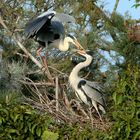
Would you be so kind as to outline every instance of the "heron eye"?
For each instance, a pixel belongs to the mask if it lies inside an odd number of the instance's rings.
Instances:
[[[54,39],[59,39],[60,37],[60,35],[58,34],[54,34]]]

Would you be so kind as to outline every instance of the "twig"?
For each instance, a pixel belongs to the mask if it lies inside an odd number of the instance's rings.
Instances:
[[[39,97],[40,103],[43,103],[44,102],[42,96],[42,95],[38,89],[37,87],[32,80],[26,77],[25,79],[31,82],[36,90],[36,92],[35,92],[38,97]]]
[[[59,73],[63,75],[66,75],[68,78],[68,75],[67,74],[62,72],[55,68],[51,66],[47,66],[50,68],[53,70],[54,70]]]
[[[55,87],[56,85],[54,83],[46,82],[48,83],[44,82],[37,82],[35,83],[29,82],[25,80],[17,80],[20,82],[24,84],[30,85],[43,86],[51,86]],[[63,83],[62,85],[64,85]]]
[[[70,108],[70,103],[66,94],[64,90],[63,89],[63,94],[64,98],[63,96],[64,100],[64,104],[67,110],[70,111],[71,107]]]
[[[24,54],[19,53],[17,52],[16,54],[22,57],[28,58],[28,56]]]
[[[6,30],[10,35],[12,38],[23,51],[27,56],[29,56],[30,59],[43,71],[44,71],[48,78],[51,76],[49,75],[47,70],[46,72],[45,66],[44,68],[41,63],[36,59],[34,58],[32,54],[28,52],[28,51],[21,43],[12,32],[11,32],[3,21],[2,17],[0,15],[0,24],[5,28],[3,29],[7,29]]]
[[[111,18],[115,15],[119,2],[119,0],[116,0],[113,10],[112,15],[111,13]]]
[[[16,35],[13,35],[12,33],[5,24],[3,21],[2,17],[0,15],[0,22],[1,24],[6,30],[10,35],[12,34],[12,36],[11,36],[13,40],[17,43],[20,48],[24,51],[24,53],[28,55],[33,62],[40,68],[42,68],[42,65],[38,62],[40,61],[38,61],[33,57],[31,53],[29,53],[25,47],[19,42],[15,36]]]
[[[59,104],[58,100],[59,88],[58,81],[58,77],[54,78],[57,80],[55,81],[56,83],[55,93],[56,97],[56,111],[59,111]]]

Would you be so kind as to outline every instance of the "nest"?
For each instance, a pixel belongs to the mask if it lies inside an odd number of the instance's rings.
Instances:
[[[30,80],[25,79],[24,83],[23,81],[21,82],[28,86],[29,90],[32,91],[32,96],[25,96],[26,104],[30,104],[31,105],[41,113],[45,113],[50,114],[50,115],[55,121],[60,123],[77,124],[77,122],[80,126],[84,126],[86,124],[90,124],[91,128],[95,128],[100,130],[105,131],[109,129],[111,124],[110,124],[109,120],[107,120],[104,116],[102,122],[99,118],[99,117],[94,109],[93,108],[91,113],[91,111],[88,107],[81,104],[77,99],[73,97],[69,98],[67,94],[69,93],[71,95],[73,91],[70,89],[68,84],[66,82],[65,84],[63,83],[58,85],[57,82],[53,84],[46,83],[46,84],[42,82],[38,83],[33,82],[30,78]],[[49,93],[49,90],[50,86],[53,90],[54,88],[54,93]],[[50,96],[51,94],[51,98]]]

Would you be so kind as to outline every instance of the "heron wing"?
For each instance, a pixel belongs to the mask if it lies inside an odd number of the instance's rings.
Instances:
[[[69,23],[74,23],[75,22],[75,18],[74,17],[67,14],[61,13],[57,13],[53,18],[52,20],[57,20],[64,23],[64,22]]]
[[[37,33],[43,26],[47,24],[49,26],[51,24],[51,20],[52,18],[55,14],[53,11],[51,12],[46,12],[42,14],[27,24],[27,25],[24,32],[26,37],[28,38],[33,37],[37,34]]]
[[[87,96],[91,98],[93,100],[97,102],[103,106],[105,106],[105,102],[104,97],[101,91],[100,91],[94,86],[92,86],[87,83],[86,84],[81,86],[81,88]]]
[[[88,85],[93,88],[97,90],[102,93],[106,93],[105,92],[103,85],[99,82],[96,82],[86,81],[87,85]]]

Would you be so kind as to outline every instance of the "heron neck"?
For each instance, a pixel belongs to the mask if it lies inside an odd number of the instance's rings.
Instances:
[[[92,61],[92,56],[88,55],[87,54],[86,59],[84,62],[81,62],[75,66],[70,74],[70,77],[78,77],[78,74],[80,70],[90,65]]]
[[[60,51],[67,51],[69,48],[69,43],[66,37],[63,42],[63,40],[60,41],[59,48]]]

